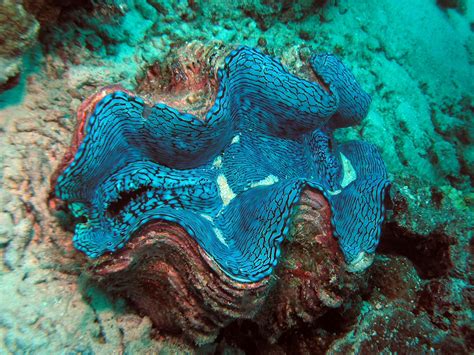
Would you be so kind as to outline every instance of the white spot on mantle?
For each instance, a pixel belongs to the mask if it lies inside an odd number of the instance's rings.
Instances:
[[[257,182],[255,182],[251,183],[250,187],[253,188],[259,186],[269,186],[274,184],[278,182],[279,181],[278,177],[277,177],[273,175],[269,175],[264,179]]]
[[[240,136],[239,134],[235,136],[234,136],[231,142],[231,144],[235,144],[240,142]]]
[[[227,246],[229,245],[227,244],[225,239],[220,229],[216,228],[213,228],[214,231],[217,237],[222,243],[223,244]]]
[[[222,166],[222,158],[223,157],[219,156],[215,158],[213,162],[213,167],[217,168],[221,168]]]
[[[352,181],[356,180],[357,176],[356,172],[352,165],[350,161],[344,154],[340,153],[343,167],[343,178],[341,183],[341,187],[343,188],[350,184]]]
[[[224,206],[228,205],[233,198],[235,198],[236,195],[232,190],[228,184],[226,177],[222,174],[219,174],[217,178],[217,182],[219,190],[220,195]]]

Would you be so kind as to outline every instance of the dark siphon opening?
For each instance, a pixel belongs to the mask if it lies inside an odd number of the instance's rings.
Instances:
[[[107,214],[111,217],[116,217],[131,201],[135,200],[141,196],[152,190],[152,186],[143,186],[135,190],[129,191],[122,191],[119,196],[117,200],[110,203],[107,209]]]

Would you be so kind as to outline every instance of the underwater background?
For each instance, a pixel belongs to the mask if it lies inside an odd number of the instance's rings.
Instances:
[[[100,1],[6,0],[0,1],[0,181],[0,353],[278,353],[473,353],[474,299],[472,265],[474,214],[474,89],[474,0],[377,1],[333,0],[268,1],[262,0],[207,1],[109,0]],[[200,78],[221,65],[227,53],[243,44],[279,59],[292,74],[306,76],[305,63],[312,53],[333,53],[347,66],[372,100],[367,116],[357,125],[334,131],[335,141],[363,140],[379,147],[391,184],[380,242],[372,265],[360,273],[347,273],[340,252],[327,244],[309,244],[322,252],[294,252],[299,233],[285,250],[280,268],[293,273],[277,272],[265,294],[246,294],[239,302],[240,310],[225,311],[226,318],[207,308],[201,324],[186,324],[203,305],[192,306],[177,329],[156,326],[173,322],[155,315],[158,311],[179,319],[172,309],[154,305],[148,313],[137,302],[140,293],[127,288],[93,272],[95,266],[103,272],[118,260],[107,259],[107,265],[94,263],[72,246],[75,220],[69,209],[56,200],[54,185],[64,157],[70,149],[78,119],[90,113],[96,102],[93,95],[118,88],[153,102],[165,92],[169,102],[187,101],[198,114],[205,111],[192,96],[171,97],[178,76],[192,73]],[[203,102],[213,101],[212,95],[202,91],[201,81],[179,81]],[[243,304],[255,298],[259,303],[256,312],[240,313]],[[312,275],[295,272],[300,261],[313,271]],[[178,304],[203,297],[190,292],[188,298],[176,298]],[[196,67],[193,58],[203,56],[209,61]],[[293,279],[310,281],[293,286]],[[214,287],[211,279],[205,280],[206,287]],[[131,273],[127,282],[140,275]],[[290,295],[291,286],[299,292]]]

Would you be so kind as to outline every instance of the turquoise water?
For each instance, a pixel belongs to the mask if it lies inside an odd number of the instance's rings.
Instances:
[[[0,3],[0,150],[1,184],[0,195],[0,349],[2,353],[85,353],[200,352],[281,353],[413,352],[472,353],[472,266],[474,125],[473,121],[474,1],[232,1],[70,1],[66,3],[23,1]],[[139,228],[159,217],[182,226],[204,251],[206,270],[195,268],[190,244],[181,244],[177,250],[139,244],[140,238],[157,238]],[[201,125],[210,109],[232,115],[232,127],[203,138],[207,131],[185,130],[188,138],[179,135],[185,124]],[[86,122],[91,144],[81,171],[72,169],[66,182],[56,189],[57,179],[74,157],[84,135],[76,128]],[[307,182],[327,200],[332,217],[307,212],[305,200],[299,188]],[[270,279],[265,295],[256,296],[247,289],[243,299],[220,292],[216,278],[228,286]],[[337,81],[331,67],[309,67],[312,54],[333,53],[351,74]],[[233,49],[243,45],[257,49],[261,54],[223,64]],[[328,243],[312,237],[315,232],[297,216],[320,226],[327,220]],[[114,274],[127,255],[138,255],[128,274]],[[191,114],[176,120],[157,115],[170,107]],[[365,92],[371,97],[370,107],[347,114]],[[127,106],[103,97],[119,90],[127,92]],[[304,101],[291,96],[292,90],[302,90],[303,84],[315,88]],[[151,182],[143,184],[139,169],[151,169]],[[365,147],[355,154],[350,141],[363,142],[377,151]],[[111,123],[100,132],[88,118]],[[162,280],[169,280],[187,290],[186,297]],[[99,114],[101,106],[114,111],[118,119]],[[157,259],[156,270],[138,262]],[[262,300],[252,311],[242,311],[255,300]],[[115,219],[112,235],[103,225]],[[97,275],[98,269],[106,273],[105,282]],[[165,204],[167,209],[157,214],[154,209]],[[93,256],[106,252],[104,259],[89,259]],[[217,76],[219,67],[230,77]],[[145,107],[162,102],[153,111]],[[158,276],[147,284],[140,281]],[[362,91],[354,90],[354,79]]]

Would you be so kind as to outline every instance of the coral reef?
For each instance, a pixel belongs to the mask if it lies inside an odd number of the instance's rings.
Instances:
[[[473,1],[375,1],[333,0],[320,7],[320,2],[301,1],[287,12],[283,1],[272,8],[268,1],[145,1],[23,1],[16,1],[42,25],[33,52],[27,50],[25,63],[18,67],[21,72],[21,84],[0,93],[0,177],[0,221],[0,352],[11,353],[127,353],[156,352],[317,353],[344,351],[417,352],[472,353],[474,348],[472,320],[473,172],[473,121],[474,9]],[[110,293],[106,294],[80,276],[88,260],[72,246],[74,220],[57,200],[52,199],[50,177],[61,164],[76,124],[76,112],[84,100],[105,85],[121,84],[121,88],[144,98],[148,102],[157,102],[163,95],[187,102],[197,117],[210,106],[202,98],[215,96],[215,72],[211,78],[199,77],[204,88],[199,95],[175,94],[168,85],[172,77],[184,87],[192,71],[203,72],[194,58],[201,58],[195,46],[187,43],[194,41],[240,44],[259,48],[279,58],[292,74],[302,75],[310,53],[327,51],[342,58],[372,98],[370,110],[361,124],[335,131],[335,142],[365,139],[378,147],[390,173],[393,214],[389,212],[374,262],[364,275],[339,273],[348,277],[337,278],[327,269],[333,292],[348,285],[351,291],[314,312],[318,319],[310,319],[295,297],[273,289],[284,298],[265,301],[261,313],[266,305],[281,309],[273,315],[290,313],[266,323],[256,314],[251,318],[232,321],[218,332],[214,342],[198,348],[182,342],[178,332],[175,337],[158,332],[150,320],[121,298],[128,296],[101,283]],[[212,67],[229,49],[216,47],[201,52]],[[286,265],[285,251],[294,246],[296,251],[309,251],[295,246],[295,239],[282,246],[282,254],[274,276]],[[333,239],[336,260],[329,260],[337,269],[341,256]],[[86,279],[96,279],[91,263]],[[357,275],[363,282],[350,287]],[[271,328],[282,319],[282,327]],[[281,5],[282,13],[272,16]]]

